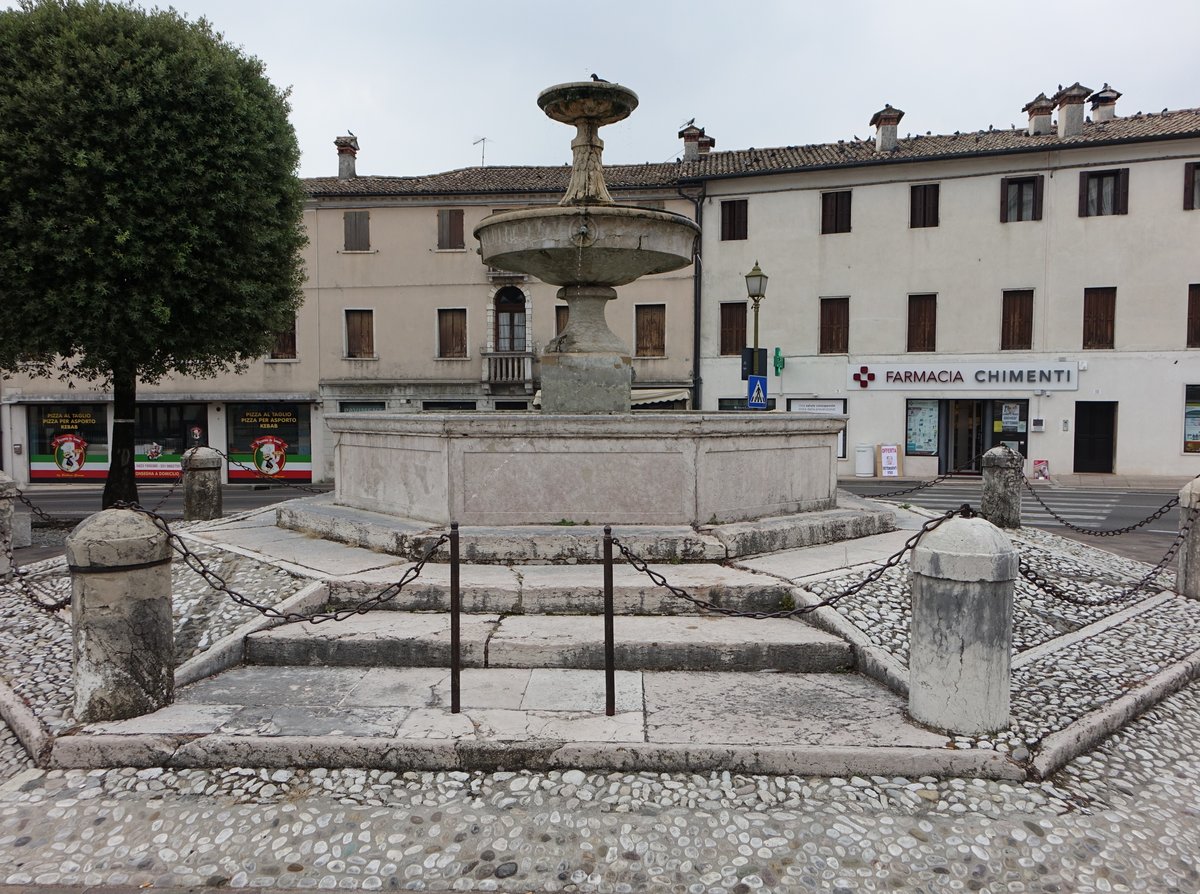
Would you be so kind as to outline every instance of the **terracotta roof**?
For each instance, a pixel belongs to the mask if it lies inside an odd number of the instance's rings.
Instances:
[[[1085,124],[1081,134],[1063,139],[1052,133],[1030,137],[1024,127],[940,135],[917,135],[900,138],[892,152],[876,152],[874,139],[786,147],[709,152],[695,161],[605,166],[605,178],[610,189],[667,188],[681,182],[837,167],[850,167],[1086,147],[1098,145],[1200,136],[1200,108],[1121,116],[1108,121]],[[458,195],[520,193],[563,193],[570,173],[567,165],[551,167],[476,167],[417,177],[310,178],[303,181],[307,193],[314,197]]]

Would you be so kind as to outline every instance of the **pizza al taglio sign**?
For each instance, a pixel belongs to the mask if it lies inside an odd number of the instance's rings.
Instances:
[[[1048,364],[1003,362],[894,364],[869,362],[847,364],[847,386],[852,393],[888,390],[907,391],[1000,391],[1009,393],[1024,391],[1078,391],[1079,368],[1077,362]]]

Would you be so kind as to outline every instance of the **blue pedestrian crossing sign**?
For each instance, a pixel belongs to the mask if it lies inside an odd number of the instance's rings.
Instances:
[[[768,403],[767,393],[768,391],[766,375],[750,375],[748,378],[748,397],[747,406],[751,409],[767,409]]]

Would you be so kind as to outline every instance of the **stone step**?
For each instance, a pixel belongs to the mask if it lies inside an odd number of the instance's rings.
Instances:
[[[634,525],[617,526],[612,531],[633,553],[650,563],[710,563],[783,549],[790,549],[878,534],[894,530],[895,510],[839,491],[837,508],[743,522],[694,527]],[[278,526],[361,548],[417,559],[447,530],[442,526],[334,504],[332,494],[280,503],[276,510]],[[596,519],[596,524],[487,526],[461,527],[460,554],[464,563],[499,564],[598,563],[602,561],[603,519]],[[448,549],[444,545],[434,554],[434,562],[448,561]]]
[[[595,565],[525,565],[521,566],[463,565],[459,574],[463,612],[506,614],[596,614],[603,612],[603,569]],[[780,577],[712,564],[650,565],[673,586],[698,599],[739,611],[772,612],[792,605],[791,585]],[[625,615],[668,615],[695,614],[696,605],[674,594],[628,564],[614,565],[614,612]],[[409,611],[449,611],[450,602],[450,566],[427,562],[420,576],[379,608]],[[330,581],[330,605],[339,608],[356,605],[400,579],[406,568],[392,566]]]
[[[614,619],[615,666],[623,670],[836,672],[851,669],[853,658],[850,646],[840,639],[796,620],[780,619],[759,620],[695,615],[670,617],[619,616]],[[375,612],[317,624],[291,624],[252,634],[245,640],[245,659],[248,664],[286,666],[342,666],[447,667],[450,661],[449,614],[437,612]],[[463,667],[596,669],[604,666],[603,616],[501,615],[463,614],[460,631],[460,659]]]

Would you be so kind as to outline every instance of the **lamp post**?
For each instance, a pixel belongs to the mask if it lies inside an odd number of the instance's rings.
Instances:
[[[768,278],[760,268],[756,259],[754,267],[745,277],[748,295],[752,302],[754,321],[753,352],[753,374],[758,375],[765,375],[765,370],[759,370],[759,312],[760,302],[764,299]]]

